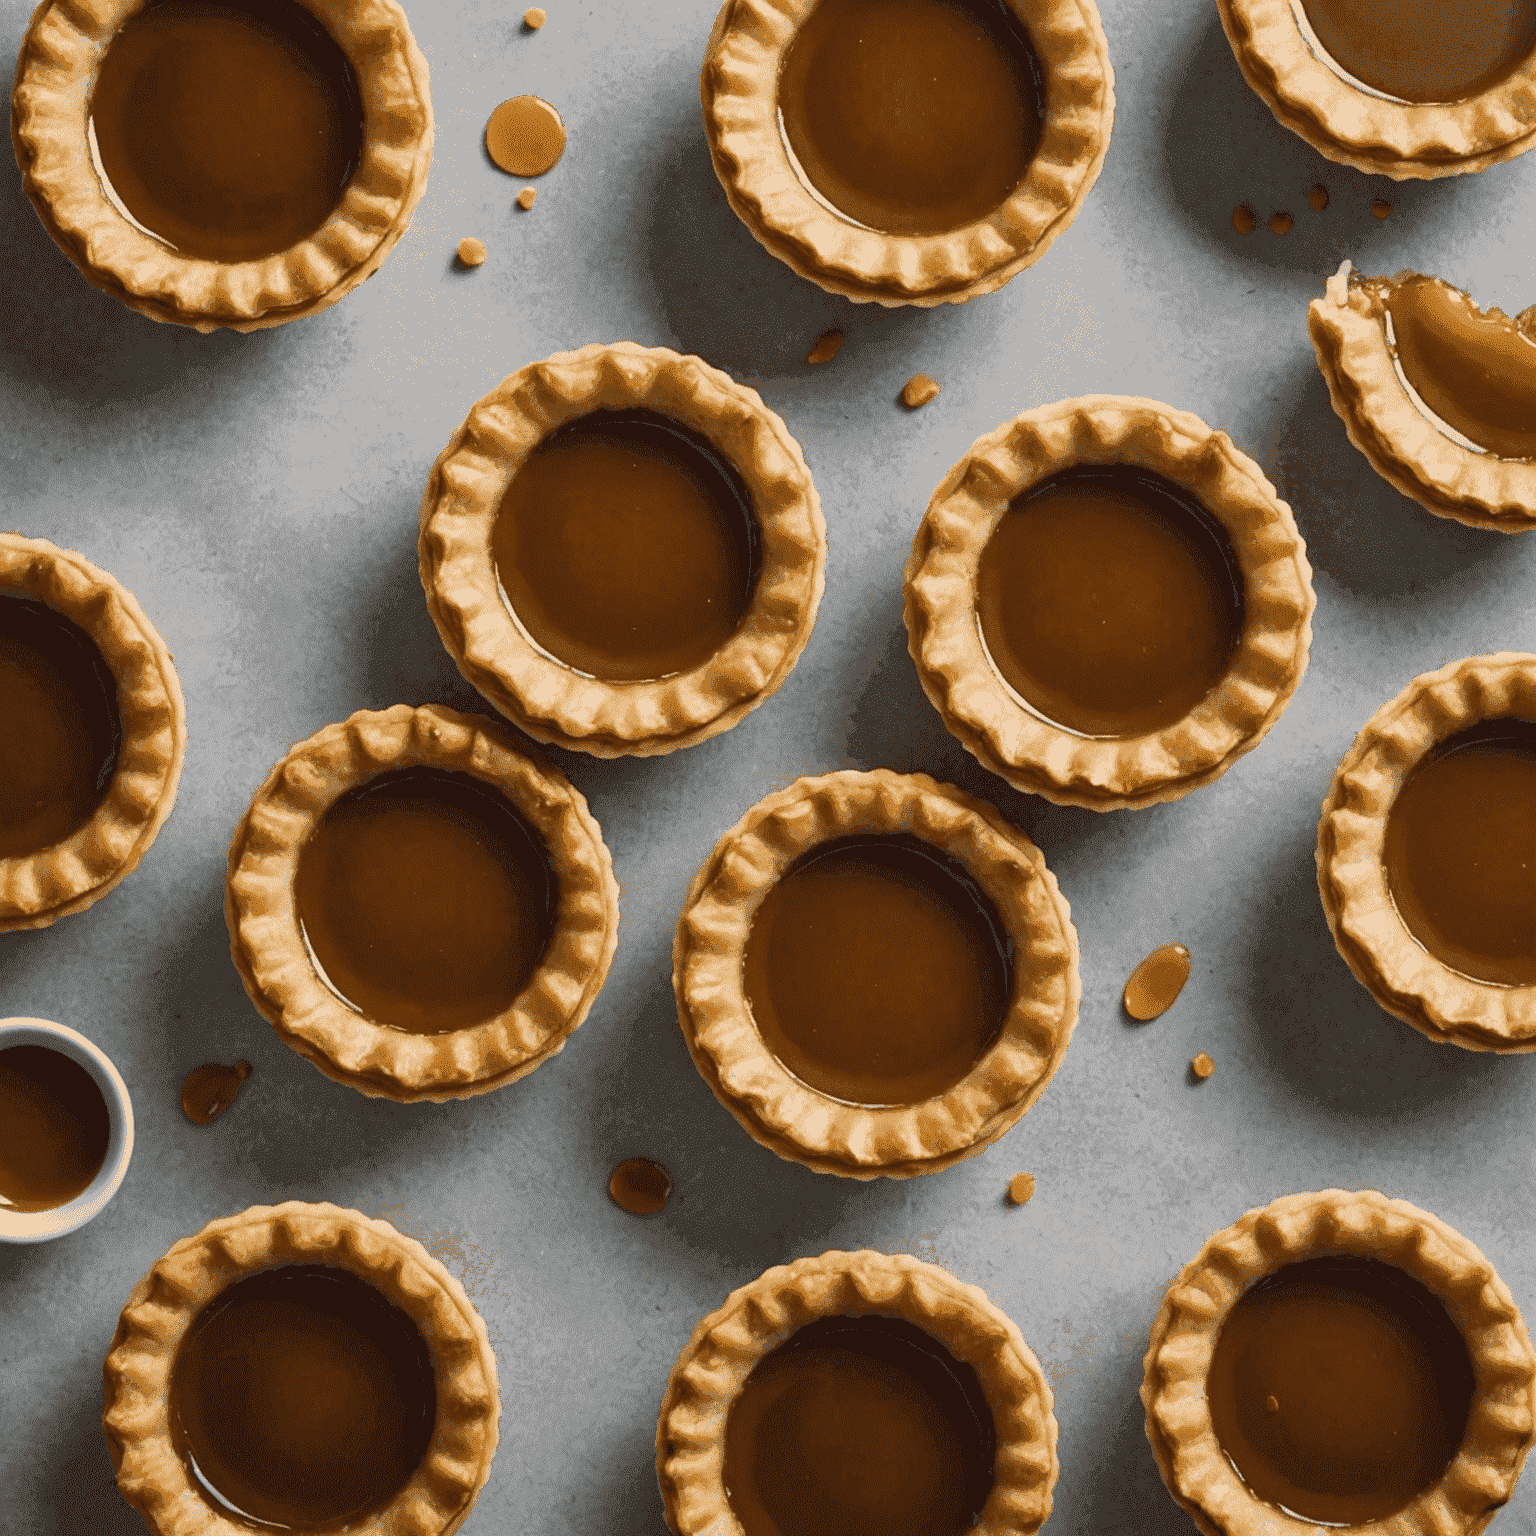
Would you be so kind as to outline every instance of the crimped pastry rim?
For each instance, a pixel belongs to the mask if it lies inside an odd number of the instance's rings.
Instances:
[[[438,1102],[485,1093],[525,1076],[561,1050],[585,1018],[609,970],[617,944],[618,892],[609,851],[582,795],[558,770],[536,758],[498,723],[438,706],[397,705],[382,712],[360,711],[298,743],[272,769],[235,830],[228,857],[225,910],[234,962],[254,1004],[285,1042],[326,1075],[371,1097]],[[560,888],[555,927],[545,959],[510,1008],[488,1021],[437,1035],[415,1035],[375,1023],[352,1010],[320,981],[311,963],[293,905],[293,879],[302,845],[326,809],[343,793],[392,769],[421,766],[468,772],[499,790],[539,834]]]
[[[1440,1480],[1391,1518],[1349,1528],[1382,1536],[1473,1536],[1510,1497],[1536,1428],[1536,1356],[1519,1310],[1487,1258],[1467,1239],[1429,1212],[1375,1191],[1328,1190],[1288,1195],[1250,1212],[1211,1238],[1171,1284],[1152,1326],[1140,1392],[1149,1442],[1168,1490],[1207,1536],[1307,1536],[1318,1527],[1254,1499],[1222,1453],[1210,1421],[1204,1386],[1220,1329],[1233,1304],[1257,1280],[1288,1263],[1327,1254],[1347,1254],[1390,1261],[1428,1286],[1447,1307],[1472,1356],[1476,1385],[1463,1444]]]
[[[121,738],[118,761],[106,795],[92,818],[65,840],[27,857],[0,858],[0,932],[39,928],[91,906],[136,868],[174,807],[186,748],[185,703],[169,650],[132,594],[114,577],[74,551],[62,549],[47,540],[0,532],[0,596],[38,599],[82,627],[96,645],[116,682]]]
[[[1536,654],[1505,652],[1461,659],[1417,678],[1367,720],[1337,768],[1322,806],[1315,859],[1322,905],[1337,947],[1353,973],[1383,1008],[1435,1041],[1510,1054],[1536,1051],[1536,986],[1514,987],[1479,981],[1452,969],[1418,942],[1405,926],[1390,895],[1382,862],[1387,814],[1408,776],[1439,742],[1481,721],[1512,715],[1536,719]]]
[[[1506,80],[1484,92],[1456,103],[1411,104],[1392,101],[1348,84],[1315,56],[1296,22],[1290,0],[1216,0],[1222,25],[1245,80],[1281,122],[1331,161],[1398,180],[1427,179],[1478,172],[1536,147],[1536,54],[1529,58]]]
[[[824,588],[827,533],[817,493],[799,444],[757,393],[692,355],[620,341],[553,355],[513,373],[477,402],[432,467],[420,507],[419,564],[429,612],[460,673],[498,710],[534,739],[601,757],[658,755],[696,744],[730,728],[778,691],[809,639]],[[747,487],[762,537],[760,572],[751,602],[736,632],[711,658],[691,670],[654,682],[609,682],[576,672],[535,647],[506,608],[488,549],[502,495],[527,456],[554,429],[595,409],[655,409],[705,437],[734,465]]]
[[[1068,905],[1038,848],[983,802],[923,775],[881,771],[846,770],[801,780],[755,804],[718,842],[691,882],[675,931],[673,978],[681,1029],[695,1064],[717,1097],[758,1144],[816,1171],[861,1179],[914,1177],[977,1155],[1016,1123],[1040,1096],[1058,1068],[1070,1043],[1081,995],[1077,936]],[[742,957],[756,909],[773,884],[795,859],[820,841],[857,834],[914,834],[960,862],[990,898],[1015,946],[1012,996],[1001,1034],[970,1072],[948,1091],[914,1106],[865,1107],[833,1099],[793,1076],[766,1047],[752,1020],[741,982]]]
[[[804,1324],[824,1316],[876,1314],[915,1322],[976,1371],[993,1416],[997,1439],[994,1487],[971,1536],[1032,1536],[1050,1516],[1059,1467],[1053,1397],[1041,1367],[1015,1324],[978,1289],[940,1267],[909,1256],[863,1251],[831,1251],[768,1269],[754,1281],[733,1291],[721,1307],[700,1321],[672,1369],[661,1405],[656,1432],[657,1474],[668,1524],[680,1536],[740,1536],[741,1528],[728,1504],[723,1482],[725,1426],[732,1403],[757,1362]]]
[[[815,0],[725,0],[709,40],[700,74],[705,132],[715,170],[732,208],[763,247],[823,290],[883,306],[955,304],[997,289],[1040,257],[1075,218],[1100,173],[1112,132],[1115,102],[1113,69],[1095,0],[1007,0],[1028,31],[1049,87],[1041,144],[1025,178],[1005,202],[985,219],[940,236],[893,236],[863,229],[832,214],[802,186],[784,150],[777,122],[777,77],[783,54]]]
[[[496,1362],[484,1322],[455,1276],[420,1244],[385,1222],[330,1203],[285,1202],[210,1221],[196,1234],[178,1240],[151,1268],[126,1300],[103,1369],[103,1426],[121,1494],[159,1536],[249,1536],[249,1526],[218,1513],[192,1485],[175,1447],[168,1420],[170,1375],[179,1343],[203,1307],[232,1282],[263,1270],[306,1261],[335,1264],[373,1284],[412,1318],[432,1356],[437,1392],[437,1422],[422,1464],[388,1507],[347,1528],[361,1536],[449,1536],[463,1525],[487,1479],[498,1441],[500,1403]]]
[[[301,0],[340,45],[357,78],[364,116],[363,156],[336,209],[313,237],[256,262],[225,263],[184,257],[129,223],[108,200],[84,150],[91,87],[100,61],[118,29],[146,0],[40,0],[19,53],[12,102],[12,140],[25,189],[47,231],[93,284],[151,319],[189,325],[200,331],[264,329],[327,308],[375,272],[407,226],[425,188],[434,135],[426,64],[397,0]]]
[[[1216,779],[1262,740],[1287,705],[1306,671],[1315,601],[1305,547],[1290,510],[1255,462],[1197,417],[1148,398],[1093,394],[1028,411],[978,439],[935,489],[906,563],[904,619],[918,679],[949,730],[980,763],[1018,788],[1058,804],[1115,811],[1173,801]],[[999,677],[986,654],[975,618],[975,580],[983,548],[1014,497],[1061,469],[1082,463],[1124,463],[1150,469],[1188,489],[1227,531],[1244,580],[1245,622],[1228,674],[1181,722],[1141,737],[1094,739],[1068,732],[1027,710]]]
[[[1386,339],[1380,301],[1361,284],[1383,281],[1359,276],[1348,259],[1328,281],[1325,295],[1308,303],[1308,330],[1334,411],[1344,425],[1349,440],[1385,481],[1438,517],[1510,534],[1536,529],[1536,463],[1472,451],[1443,434],[1413,404],[1399,380]],[[1393,283],[1420,274],[1404,271],[1394,275]]]

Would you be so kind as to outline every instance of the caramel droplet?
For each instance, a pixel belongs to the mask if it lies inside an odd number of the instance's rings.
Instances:
[[[1372,202],[1371,209],[1373,216],[1379,220],[1383,220],[1390,216],[1393,210],[1393,205],[1387,201],[1378,199]]]
[[[1202,1051],[1195,1056],[1191,1063],[1191,1069],[1195,1076],[1202,1081],[1209,1078],[1215,1070],[1215,1063],[1212,1057],[1206,1052]]]
[[[1134,969],[1124,988],[1123,1005],[1129,1015],[1140,1022],[1158,1018],[1173,1005],[1189,977],[1191,968],[1190,952],[1184,945],[1175,943],[1162,946],[1151,953]]]
[[[844,335],[840,330],[832,329],[820,334],[806,358],[807,363],[813,365],[821,365],[831,361],[839,353],[844,341]]]
[[[545,173],[558,163],[566,146],[566,133],[560,114],[550,103],[534,95],[522,95],[502,102],[494,110],[487,124],[484,141],[490,157],[500,168],[514,175],[527,177]]]
[[[532,210],[536,199],[536,188],[526,187],[519,192],[516,201],[519,207],[525,211]]]
[[[1036,1185],[1034,1176],[1028,1172],[1022,1172],[1014,1176],[1008,1186],[1008,1201],[1015,1206],[1020,1206],[1028,1202],[1035,1193]]]
[[[930,402],[940,394],[941,388],[940,384],[930,376],[919,372],[911,378],[902,389],[900,399],[905,406],[914,410]]]
[[[189,1119],[200,1124],[209,1123],[230,1106],[252,1069],[249,1061],[241,1060],[232,1067],[219,1064],[205,1064],[194,1069],[184,1081],[181,1097],[182,1108]]]
[[[1268,227],[1272,233],[1283,236],[1289,232],[1293,226],[1294,220],[1291,213],[1282,210],[1274,213],[1268,221]]]
[[[545,24],[547,19],[546,12],[540,7],[531,7],[525,11],[523,19],[526,27],[531,30],[540,30]]]
[[[1308,193],[1308,200],[1311,207],[1314,211],[1324,211],[1329,205],[1330,198],[1327,189],[1321,183],[1312,187]]]
[[[670,1175],[660,1164],[645,1158],[631,1158],[622,1162],[614,1168],[609,1181],[609,1192],[615,1203],[628,1212],[638,1215],[653,1215],[661,1210],[669,1198],[671,1187]]]
[[[1253,233],[1257,226],[1257,219],[1252,209],[1246,205],[1239,205],[1232,210],[1231,223],[1234,230],[1241,235],[1245,236]]]
[[[1266,1398],[1266,1410],[1270,1413],[1278,1413],[1280,1405],[1277,1397],[1271,1394]]]
[[[467,267],[478,267],[486,261],[486,246],[477,238],[469,237],[460,241],[457,250],[458,262]]]

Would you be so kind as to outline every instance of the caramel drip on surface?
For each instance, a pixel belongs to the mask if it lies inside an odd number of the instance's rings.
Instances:
[[[541,175],[553,168],[563,155],[568,140],[561,115],[550,103],[537,96],[523,95],[501,102],[492,113],[485,130],[485,143],[488,155],[498,167],[510,174],[523,177]]]
[[[151,0],[121,26],[103,58],[90,104],[91,131],[107,191],[137,224],[185,256],[229,263],[256,260],[282,251],[313,236],[339,205],[363,154],[363,112],[353,67],[319,19],[297,0]]]
[[[1531,0],[1298,0],[1320,46],[1341,73],[1389,97],[1413,103],[1449,103],[1472,97],[1505,81],[1536,49],[1536,4]]]
[[[1251,208],[1246,205],[1238,205],[1233,210],[1231,217],[1232,228],[1239,234],[1245,236],[1253,233],[1257,226],[1257,217]]]
[[[1309,204],[1314,211],[1322,212],[1328,208],[1330,201],[1330,196],[1326,187],[1319,183],[1313,186],[1307,193]]]
[[[117,765],[121,736],[116,681],[96,645],[80,627],[40,601],[0,596],[0,790],[0,858],[28,857],[67,839],[94,816],[104,800]]]
[[[665,1205],[671,1192],[671,1179],[665,1168],[650,1159],[636,1157],[625,1160],[613,1169],[608,1185],[611,1198],[625,1211],[638,1215],[656,1215]]]
[[[1115,464],[1075,466],[1050,477],[1016,498],[983,549],[975,587],[981,634],[1000,677],[1027,706],[1047,720],[1088,737],[1132,737],[1162,730],[1186,716],[1217,687],[1228,669],[1243,626],[1243,583],[1229,536],[1191,494],[1149,470]]]
[[[723,1473],[729,1503],[746,1536],[846,1536],[852,1532],[880,1532],[882,1536],[958,1536],[971,1530],[994,1484],[995,1425],[974,1368],[959,1361],[924,1329],[904,1320],[872,1315],[829,1317],[807,1324],[756,1364],[728,1413]]]
[[[1405,376],[1426,406],[1452,428],[1492,454],[1509,459],[1536,459],[1536,343],[1500,312],[1481,313],[1467,295],[1436,278],[1419,275],[1390,285],[1384,304],[1391,319],[1394,352]]]
[[[1312,1521],[1353,1526],[1389,1518],[1442,1475],[1458,1447],[1467,1422],[1474,1380],[1466,1345],[1439,1299],[1405,1271],[1378,1261],[1332,1255],[1288,1265],[1255,1284],[1231,1310],[1218,1338],[1207,1382],[1207,1398],[1218,1442],[1255,1496]]]
[[[1041,66],[1026,32],[1011,7],[998,0],[818,0],[787,48],[777,84],[781,131],[801,179],[819,200],[856,224],[895,235],[943,234],[987,217],[1007,199],[1026,174],[1040,142],[1045,95]]]
[[[1012,976],[1012,945],[989,898],[960,864],[918,838],[902,835],[848,837],[825,842],[806,853],[771,887],[754,916],[744,955],[743,986],[758,1032],[780,1063],[809,1086],[842,1101],[870,1106],[917,1103],[945,1092],[967,1074],[997,1037],[1007,1010]]]
[[[232,1067],[216,1064],[206,1064],[194,1069],[186,1078],[182,1087],[181,1102],[184,1113],[195,1123],[206,1124],[221,1114],[232,1103],[252,1069],[249,1062],[241,1060]]]
[[[736,468],[703,437],[669,418],[642,410],[600,410],[567,423],[544,440],[518,469],[501,502],[491,534],[491,554],[509,607],[531,639],[552,657],[581,672],[613,682],[655,680],[688,671],[708,661],[734,634],[750,603],[758,574],[760,534],[749,494]]]
[[[69,1203],[91,1186],[105,1159],[110,1133],[109,1110],[92,1074],[70,1057],[44,1046],[22,1045],[0,1049],[0,1208],[25,1212],[52,1209]]]
[[[1173,1005],[1188,980],[1191,969],[1190,951],[1183,945],[1174,943],[1161,946],[1146,957],[1131,973],[1123,991],[1123,1005],[1128,1015],[1139,1021],[1148,1021],[1159,1017]]]
[[[466,773],[413,767],[380,775],[339,798],[325,813],[300,853],[294,887],[296,909],[310,950],[330,987],[374,1022],[418,1034],[439,1034],[483,1022],[510,1007],[540,964],[552,938],[558,890],[544,845],[518,811],[492,786]]]
[[[194,1486],[220,1512],[236,1512],[259,1527],[307,1531],[330,1530],[378,1511],[397,1495],[422,1460],[435,1426],[436,1393],[431,1356],[413,1320],[369,1282],[340,1267],[304,1263],[267,1270],[235,1281],[197,1315],[178,1349],[171,1376],[169,1402],[173,1440]]]
[[[1506,719],[1485,722],[1449,739],[1411,774],[1388,812],[1382,860],[1391,896],[1407,928],[1428,952],[1463,974],[1484,982],[1513,986],[1536,985],[1536,722]]]

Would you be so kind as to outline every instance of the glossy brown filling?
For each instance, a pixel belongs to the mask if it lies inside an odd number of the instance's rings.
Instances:
[[[806,1324],[756,1365],[729,1411],[725,1436],[724,1479],[729,1503],[746,1536],[838,1536],[877,1531],[883,1536],[958,1536],[972,1529],[993,1487],[996,1446],[995,1424],[974,1368],[961,1362],[924,1330],[906,1320],[875,1316],[834,1316]]]
[[[1431,954],[1472,979],[1512,986],[1536,985],[1536,722],[1507,719],[1484,722],[1449,739],[1410,775],[1387,815],[1382,861],[1392,899],[1407,928]]]
[[[894,235],[944,234],[986,217],[1002,204],[1025,176],[1040,142],[1045,96],[1041,67],[1024,27],[1005,0],[819,0],[786,49],[777,86],[781,130],[804,183],[835,211],[858,224]]]
[[[756,911],[744,952],[743,985],[755,1024],[766,1046],[790,1072],[816,1090],[851,1104],[881,1105],[918,1103],[945,1092],[968,1073],[997,1037],[1008,1009],[1013,947],[991,901],[962,866],[919,838],[899,836],[853,836],[822,843],[803,856],[772,886]]]
[[[1073,466],[1017,497],[982,551],[975,589],[982,638],[1002,679],[1040,717],[1086,737],[1133,737],[1162,730],[1183,718],[1213,691],[1226,674],[1242,631],[1244,609],[1241,573],[1228,534],[1191,494],[1149,470],[1115,464]]]
[[[260,1527],[306,1531],[331,1530],[379,1511],[396,1496],[422,1462],[437,1419],[432,1358],[413,1320],[374,1286],[343,1268],[302,1263],[264,1271],[237,1281],[216,1296],[196,1317],[177,1351],[171,1377],[169,1407],[173,1439],[194,1486],[222,1513],[234,1513]]]
[[[1536,458],[1536,343],[1500,313],[1481,314],[1468,296],[1436,278],[1420,275],[1389,285],[1385,307],[1391,321],[1393,350],[1405,376],[1429,410],[1472,442],[1498,456],[1515,460]]]
[[[311,953],[333,990],[365,1016],[379,1023],[417,1034],[435,1035],[484,1022],[510,1007],[542,961],[552,936],[558,892],[543,842],[514,807],[495,788],[466,773],[414,767],[384,774],[343,795],[327,810],[300,853],[294,887],[296,909]]]
[[[92,1075],[70,1057],[43,1046],[22,1045],[0,1049],[0,1208],[26,1212],[51,1209],[67,1204],[88,1189],[103,1165],[109,1141],[110,1125],[107,1104]]]
[[[1465,99],[1501,84],[1536,50],[1536,0],[1300,0],[1320,47],[1343,73],[1385,95],[1413,103],[1449,103]]]
[[[1418,1281],[1389,1263],[1345,1257],[1323,1257],[1286,1266],[1247,1290],[1222,1326],[1207,1381],[1207,1398],[1218,1442],[1256,1497],[1315,1522],[1355,1526],[1389,1518],[1441,1477],[1459,1446],[1467,1422],[1474,1382],[1468,1350],[1442,1303]]]
[[[121,737],[116,682],[94,641],[79,627],[41,601],[0,596],[0,812],[0,858],[28,857],[63,841],[92,819],[104,800],[117,765]]]
[[[151,0],[121,26],[102,61],[90,105],[90,128],[100,172],[111,195],[140,226],[185,256],[229,263],[265,258],[310,238],[338,206],[363,153],[363,113],[353,68],[318,17],[296,0]]]
[[[644,410],[601,411],[575,419],[550,435],[526,460],[504,494],[491,533],[491,552],[506,601],[528,634],[545,652],[579,672],[610,681],[656,680],[690,670],[706,662],[734,634],[751,601],[757,577],[759,533],[749,494],[737,470],[705,439],[672,419]]]

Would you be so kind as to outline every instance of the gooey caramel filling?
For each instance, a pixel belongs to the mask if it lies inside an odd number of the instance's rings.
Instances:
[[[1288,1265],[1255,1284],[1235,1305],[1221,1329],[1207,1381],[1207,1399],[1217,1440],[1255,1497],[1317,1523],[1354,1526],[1389,1518],[1441,1477],[1459,1446],[1468,1419],[1474,1380],[1466,1344],[1439,1299],[1413,1277],[1388,1263],[1332,1255]]]
[[[151,0],[122,25],[103,57],[90,103],[90,135],[98,170],[110,197],[137,225],[185,256],[229,263],[265,258],[308,239],[325,223],[340,202],[362,155],[363,115],[355,72],[319,18],[296,0]]]
[[[1007,0],[818,0],[785,52],[777,85],[780,128],[801,179],[818,199],[854,223],[897,236],[947,233],[986,217],[1002,204],[1025,176],[1041,139],[1045,92],[1041,68],[1026,31]]]
[[[995,1424],[974,1368],[961,1362],[925,1330],[904,1320],[873,1315],[828,1317],[805,1325],[753,1368],[727,1417],[723,1473],[729,1503],[746,1536],[846,1536],[850,1532],[880,1531],[881,1536],[958,1536],[972,1529],[993,1487],[996,1446]]]
[[[121,738],[116,682],[97,646],[80,627],[40,601],[0,596],[0,802],[0,858],[26,858],[63,841],[88,823],[102,804],[116,768]]]
[[[547,437],[519,468],[503,497],[492,528],[491,554],[507,604],[530,638],[551,657],[587,675],[615,682],[657,680],[690,670],[709,660],[735,632],[751,601],[758,574],[760,533],[747,489],[735,467],[703,437],[668,417],[644,410],[599,410],[568,423]]]
[[[104,1162],[110,1135],[109,1112],[104,1098],[91,1073],[65,1054],[36,1044],[0,1048],[0,1208],[31,1213],[68,1204],[90,1187]]]
[[[1385,96],[1412,103],[1453,103],[1481,93],[1505,81],[1536,49],[1536,0],[1296,0],[1318,44],[1339,72]]]
[[[804,855],[771,887],[754,916],[744,955],[742,985],[763,1043],[791,1073],[814,1089],[849,1103],[871,1106],[918,1103],[945,1092],[966,1075],[995,1040],[1005,1018],[1012,977],[1012,946],[991,901],[961,865],[915,836],[852,836],[822,843]]]
[[[1536,986],[1536,723],[1514,719],[1487,721],[1448,739],[1413,772],[1395,799],[1387,819],[1382,860],[1391,896],[1404,923],[1427,951],[1458,971],[1480,981],[1509,986]]]
[[[983,548],[976,581],[977,622],[988,653],[1001,678],[1030,709],[1048,721],[1086,737],[1130,737],[1156,732],[1182,719],[1212,692],[1226,674],[1243,628],[1242,576],[1227,532],[1191,494],[1156,473],[1129,465],[1077,465],[1052,476],[1015,499]]]
[[[413,1320],[374,1286],[346,1269],[322,1264],[294,1264],[260,1272],[231,1284],[198,1313],[176,1353],[168,1401],[174,1442],[192,1482],[215,1508],[265,1529],[332,1531],[379,1511],[400,1492],[424,1457],[436,1422],[436,1391],[431,1356]]]
[[[306,942],[324,980],[341,999],[374,1022],[417,1034],[433,1035],[481,1023],[509,1009],[541,963],[553,933],[558,888],[544,845],[517,810],[494,787],[468,774],[431,768],[412,768],[385,773],[342,795],[326,811],[300,853],[294,884],[295,906]]]

